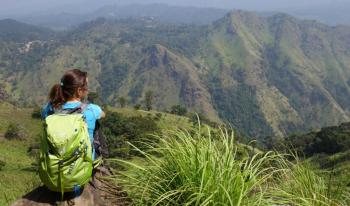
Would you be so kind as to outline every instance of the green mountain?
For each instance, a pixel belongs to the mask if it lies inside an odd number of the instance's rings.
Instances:
[[[348,120],[347,106],[348,86],[348,73],[349,67],[347,63],[349,47],[348,27],[331,27],[312,21],[301,21],[286,15],[280,14],[266,18],[259,17],[253,13],[239,12],[234,12],[214,24],[209,39],[210,43],[208,47],[212,51],[202,56],[212,57],[213,61],[203,60],[211,68],[210,72],[215,74],[210,75],[217,84],[227,83],[213,88],[226,88],[226,94],[220,98],[214,97],[214,104],[216,109],[228,118],[238,126],[246,131],[253,129],[253,135],[268,134],[270,129],[277,135],[311,127],[317,127],[336,124]],[[210,92],[220,96],[223,92]],[[231,102],[229,98],[231,93],[239,96],[232,95]],[[232,91],[233,87],[240,92]]]
[[[34,26],[16,21],[17,20],[7,19],[2,19],[4,20],[0,20],[0,40],[2,41],[6,41],[23,42],[30,41],[38,39],[47,39],[55,33],[46,28]]]
[[[106,103],[117,105],[117,98],[121,96],[128,98],[132,104],[140,103],[148,89],[155,93],[155,108],[162,110],[181,103],[192,110],[208,115],[213,120],[227,122],[253,137],[260,137],[273,134],[280,136],[297,131],[337,124],[349,120],[350,82],[350,28],[344,26],[330,27],[315,21],[299,20],[284,14],[279,14],[269,17],[262,17],[250,12],[236,11],[228,14],[221,19],[208,26],[179,25],[163,24],[148,18],[121,20],[116,21],[100,19],[85,23],[74,29],[55,36],[52,40],[40,39],[25,49],[20,45],[6,41],[0,41],[2,45],[0,53],[0,83],[4,84],[13,101],[30,104],[42,104],[45,100],[49,88],[58,81],[64,70],[74,67],[89,71],[91,90],[99,91]]]

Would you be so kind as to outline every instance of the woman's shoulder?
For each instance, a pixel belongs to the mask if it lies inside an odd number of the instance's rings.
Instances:
[[[88,109],[100,109],[101,111],[101,107],[99,105],[91,103],[88,103],[87,106]]]
[[[85,109],[86,113],[88,112],[92,113],[92,114],[95,119],[99,119],[101,116],[102,110],[100,106],[95,104],[89,103],[88,105],[87,103],[86,110]]]

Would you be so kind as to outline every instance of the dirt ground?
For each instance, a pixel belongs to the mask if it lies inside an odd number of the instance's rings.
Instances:
[[[20,199],[11,205],[14,206],[73,206],[71,205],[80,206],[108,206],[112,205],[117,206],[129,206],[132,202],[125,191],[123,191],[122,187],[114,185],[103,177],[109,176],[108,172],[104,169],[105,170],[97,170],[97,171],[92,179],[84,188],[82,194],[78,197],[74,197],[73,193],[65,193],[64,199],[61,201],[61,194],[56,192],[52,192],[48,190],[43,186],[37,188],[25,195]]]

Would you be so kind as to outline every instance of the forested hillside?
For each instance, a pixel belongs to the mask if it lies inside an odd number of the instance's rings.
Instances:
[[[155,98],[155,108],[161,110],[169,109],[173,105],[183,104],[190,110],[205,114],[213,120],[229,123],[252,137],[260,137],[272,134],[282,136],[291,132],[337,124],[349,120],[350,82],[350,28],[344,26],[330,27],[315,21],[299,20],[287,15],[279,14],[269,17],[261,17],[255,13],[236,11],[228,14],[221,19],[208,26],[178,25],[163,24],[148,18],[121,20],[116,21],[100,19],[85,23],[70,31],[57,33],[45,30],[36,30],[40,35],[33,37],[23,38],[23,32],[16,31],[9,39],[0,39],[0,81],[12,102],[19,102],[24,105],[42,104],[50,87],[58,81],[64,70],[74,67],[89,71],[90,89],[99,92],[107,104],[116,105],[119,97],[124,97],[134,105],[142,101],[147,91],[153,91]],[[10,28],[9,24],[3,24],[2,28]],[[0,35],[9,29],[0,30]],[[14,22],[11,26],[21,24]]]

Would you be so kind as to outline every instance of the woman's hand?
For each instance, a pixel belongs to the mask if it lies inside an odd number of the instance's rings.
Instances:
[[[105,118],[106,115],[105,112],[102,111],[100,117],[101,118]]]

